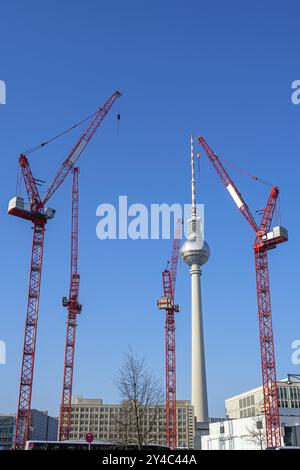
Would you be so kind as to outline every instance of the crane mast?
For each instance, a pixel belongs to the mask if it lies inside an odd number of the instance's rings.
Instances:
[[[91,139],[101,124],[115,102],[121,95],[120,91],[115,91],[102,107],[98,111],[65,160],[51,183],[44,199],[40,196],[37,183],[30,168],[29,162],[25,154],[20,155],[19,162],[28,198],[27,204],[22,197],[16,196],[9,201],[8,210],[9,214],[31,221],[33,225],[33,235],[26,314],[19,394],[14,445],[15,450],[24,448],[29,435],[31,403],[37,331],[41,282],[41,278],[44,244],[45,227],[48,220],[53,218],[56,210],[46,207],[46,203],[64,181],[88,143]]]
[[[16,419],[16,429],[14,443],[15,449],[23,448],[28,437],[30,425],[30,408],[32,392],[33,376],[36,345],[36,341],[39,307],[41,279],[44,244],[45,227],[48,219],[54,217],[54,212],[49,213],[46,211],[40,212],[43,206],[35,179],[32,174],[28,161],[25,155],[21,154],[19,158],[19,163],[27,192],[30,206],[27,209],[21,199],[16,197],[10,203],[8,212],[13,215],[25,218],[33,223],[33,235],[29,279],[25,325],[20,384],[18,404],[18,411]]]
[[[166,313],[165,326],[165,358],[166,380],[166,444],[174,450],[177,446],[176,405],[176,358],[175,335],[175,313],[180,311],[180,307],[174,303],[176,281],[178,261],[181,238],[181,232],[182,222],[180,218],[176,225],[169,266],[162,272],[163,290],[163,296],[157,302],[158,309],[164,309]]]
[[[288,241],[288,234],[286,229],[279,226],[275,227],[271,231],[271,226],[279,192],[279,188],[275,186],[272,187],[267,203],[262,215],[260,225],[258,226],[249,208],[226,171],[218,157],[207,144],[203,137],[199,137],[197,141],[203,148],[207,156],[244,217],[255,232],[254,250],[256,281],[260,343],[260,349],[264,406],[265,423],[266,431],[266,447],[276,447],[281,445],[280,421],[276,372],[276,367],[273,330],[268,263],[268,250],[276,248],[277,244]]]
[[[257,298],[259,326],[261,363],[266,431],[267,447],[277,446],[281,446],[280,420],[276,371],[276,366],[274,345],[271,304],[268,262],[268,249],[275,248],[277,244],[287,241],[287,235],[281,230],[273,237],[268,238],[266,234],[270,233],[271,224],[273,217],[279,192],[278,187],[272,187],[267,204],[262,217],[260,226],[254,244],[254,249],[256,280]]]
[[[79,171],[78,167],[73,167],[72,199],[71,237],[71,260],[70,279],[69,298],[63,297],[63,306],[68,308],[67,324],[64,367],[62,397],[60,411],[59,434],[59,440],[65,440],[69,438],[70,428],[72,389],[73,380],[74,360],[77,314],[81,313],[82,307],[78,301],[80,278],[78,271],[78,222],[79,196],[78,177]]]
[[[23,448],[28,437],[30,424],[30,408],[31,400],[34,365],[36,345],[36,340],[39,306],[43,254],[45,227],[46,221],[35,221],[33,224],[33,232],[32,249],[30,267],[27,303],[23,349],[21,372],[20,387],[18,405],[18,411],[16,421],[16,430],[14,444],[14,448]]]

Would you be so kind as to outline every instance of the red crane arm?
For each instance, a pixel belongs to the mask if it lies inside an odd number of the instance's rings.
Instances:
[[[81,154],[108,113],[114,103],[121,95],[120,91],[115,91],[112,96],[108,99],[102,108],[100,108],[98,112],[88,126],[75,145],[70,152],[68,156],[61,166],[58,172],[51,183],[43,201],[44,206],[58,188],[63,182],[71,170]]]
[[[208,145],[203,137],[197,138],[198,143],[202,146],[207,156],[211,162],[222,181],[234,201],[244,217],[250,225],[256,233],[259,230],[256,222],[248,206],[232,180],[222,164],[218,157]]]
[[[20,165],[24,181],[28,197],[29,202],[32,210],[36,212],[44,206],[41,200],[36,182],[31,171],[27,157],[22,153],[19,158],[19,165]]]

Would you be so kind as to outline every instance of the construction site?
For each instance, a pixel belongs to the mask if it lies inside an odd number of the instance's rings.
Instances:
[[[158,99],[152,86],[148,93],[140,83],[136,89],[123,77],[120,82],[121,89],[111,89],[110,83],[119,83],[108,75],[98,88],[94,82],[91,93],[81,91],[76,104],[71,93],[60,107],[59,98],[44,114],[42,100],[36,99],[31,123],[23,109],[24,128],[9,115],[7,132],[12,143],[5,190],[5,242],[4,265],[9,266],[5,288],[10,299],[9,322],[3,332],[3,363],[5,390],[0,400],[0,450],[160,450],[164,451],[300,449],[300,340],[295,322],[297,290],[293,272],[298,261],[293,234],[296,172],[286,174],[286,165],[290,164],[284,136],[273,137],[282,124],[278,117],[263,131],[267,110],[257,104],[255,92],[247,100],[250,116],[231,118],[230,105],[238,112],[242,110],[242,90],[236,99],[233,90],[227,90],[228,100],[224,109],[216,103],[205,102],[205,113],[190,110],[192,101],[187,90],[188,105],[181,90],[178,116],[172,91],[166,89]],[[88,111],[97,90],[99,101]],[[220,108],[216,124],[211,116]],[[198,99],[207,93],[203,87]]]

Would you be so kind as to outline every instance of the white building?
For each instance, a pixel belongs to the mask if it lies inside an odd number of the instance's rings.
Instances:
[[[209,424],[209,435],[202,437],[202,450],[259,450],[265,448],[265,428],[264,415],[252,417],[233,419],[229,419],[222,422]],[[300,416],[285,416],[282,425],[281,431],[282,437],[282,446],[284,444],[287,433],[291,434],[291,429],[297,426],[300,430]]]
[[[224,400],[225,402],[226,418],[233,419],[251,417],[262,414],[264,410],[263,401],[263,390],[262,386]],[[299,417],[300,413],[300,380],[289,376],[289,378],[282,380],[278,382],[278,398],[280,410],[280,415],[285,416],[295,416]]]
[[[260,449],[265,447],[265,422],[263,412],[263,391],[262,386],[225,400],[226,418],[225,422],[214,423],[210,423],[209,428],[209,435],[202,437],[202,449],[207,450],[213,449],[218,450],[229,450]],[[282,444],[292,445],[297,438],[291,436],[298,433],[300,428],[300,379],[289,375],[287,379],[282,380],[278,382],[278,394],[280,413]]]

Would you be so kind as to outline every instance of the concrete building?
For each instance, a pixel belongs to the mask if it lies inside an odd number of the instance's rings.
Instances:
[[[209,424],[209,436],[202,436],[202,448],[205,450],[230,450],[258,449],[265,448],[265,425],[263,399],[263,388],[261,386],[225,400],[226,420],[218,423],[217,422]],[[282,380],[278,382],[278,396],[281,427],[282,445],[299,445],[300,441],[300,380],[289,375],[287,379]]]
[[[121,413],[123,408],[121,404],[104,404],[101,399],[89,399],[77,396],[72,399],[72,409],[71,420],[70,439],[84,439],[87,432],[92,432],[95,439],[102,439],[112,441],[122,442],[124,438],[122,429],[120,429]],[[194,444],[194,417],[193,408],[189,401],[181,400],[177,400],[177,445],[180,447],[193,448]],[[157,421],[153,430],[153,436],[158,436],[155,443],[165,445],[165,407],[160,405],[158,414]],[[151,413],[151,406],[147,411],[146,421],[148,420]]]
[[[57,440],[58,420],[59,419],[49,416],[47,411],[40,411],[32,408],[31,413],[31,419],[30,424],[29,439],[34,440]],[[0,450],[8,450],[13,447],[14,441],[16,418],[16,414],[0,414]]]

